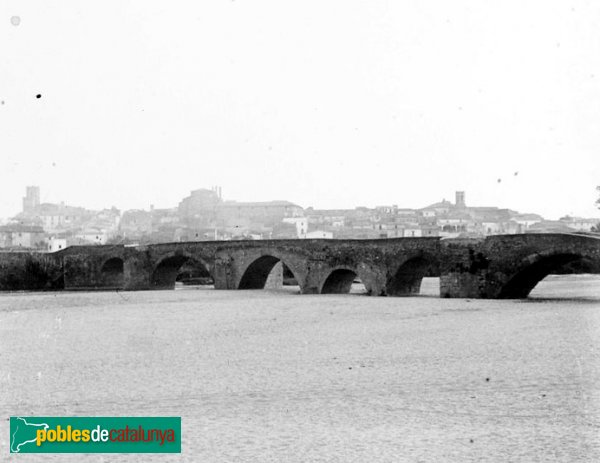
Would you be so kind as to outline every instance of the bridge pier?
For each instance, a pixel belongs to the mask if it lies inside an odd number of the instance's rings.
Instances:
[[[451,272],[440,275],[440,297],[445,298],[486,298],[482,288],[485,284],[485,277],[481,275],[477,275],[468,273],[454,272]]]

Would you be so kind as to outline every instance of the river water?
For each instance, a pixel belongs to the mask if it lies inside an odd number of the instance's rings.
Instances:
[[[445,299],[435,297],[383,298],[354,295],[297,295],[294,289],[278,291],[220,291],[194,288],[180,291],[22,293],[0,294],[0,407],[4,415],[0,423],[0,456],[9,459],[8,415],[43,416],[182,416],[181,455],[28,455],[10,461],[113,462],[146,461],[361,462],[600,461],[600,276],[548,277],[537,286],[529,299],[516,301]],[[424,281],[423,294],[436,294],[436,280]]]

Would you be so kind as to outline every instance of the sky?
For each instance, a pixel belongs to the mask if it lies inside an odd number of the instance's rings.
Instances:
[[[600,1],[423,1],[309,0],[97,1],[46,1],[2,0],[0,12],[0,217],[7,218],[19,213],[26,185],[40,185],[42,200],[97,209],[114,206],[123,209],[176,206],[191,190],[219,185],[226,200],[259,201],[286,199],[304,207],[327,208],[386,205],[416,208],[444,199],[453,200],[455,190],[465,191],[467,205],[506,207],[555,219],[565,215],[599,217],[596,186],[600,184]]]

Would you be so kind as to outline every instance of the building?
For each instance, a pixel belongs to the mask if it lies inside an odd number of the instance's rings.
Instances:
[[[53,237],[47,240],[47,250],[50,252],[54,252],[59,251],[66,248],[67,246],[67,239],[65,238],[55,238]]]
[[[6,248],[46,249],[46,236],[42,227],[33,225],[11,224],[0,226],[0,247]]]
[[[590,232],[594,228],[600,224],[600,219],[596,218],[586,218],[566,216],[559,219],[559,221],[563,223],[570,228],[574,230],[585,232]]]
[[[537,214],[524,213],[522,214],[517,214],[512,217],[512,221],[519,225],[519,233],[525,233],[527,229],[528,229],[533,225],[542,221],[543,217]]]
[[[460,208],[466,208],[465,193],[464,191],[456,191],[455,196],[455,207]]]
[[[23,199],[23,211],[16,216],[13,220],[24,225],[30,225],[41,226],[45,231],[53,234],[72,229],[84,226],[86,222],[94,218],[97,212],[80,207],[67,206],[63,201],[59,204],[39,202],[40,190],[38,186],[28,186],[26,189],[26,195]]]
[[[33,210],[39,206],[40,202],[40,188],[37,186],[26,186],[26,195],[23,199],[23,212],[28,212]]]
[[[423,236],[421,228],[418,224],[412,224],[414,225],[407,224],[405,228],[403,230],[402,237],[421,237]]]
[[[138,238],[146,234],[150,234],[152,231],[152,213],[144,210],[129,210],[124,212],[119,225],[119,232],[123,237],[130,238]]]
[[[198,189],[191,192],[189,196],[183,199],[179,204],[177,209],[179,218],[184,226],[188,226],[194,228],[214,228],[217,224],[217,212],[222,202],[221,191],[221,187],[214,187],[211,189]]]
[[[304,217],[289,217],[283,219],[283,223],[289,223],[295,225],[296,229],[296,238],[306,238],[308,229],[308,218]]]
[[[474,222],[469,214],[458,209],[456,209],[448,213],[438,216],[436,222],[440,229],[440,235],[447,238],[459,236],[474,229]]]
[[[442,214],[446,214],[452,210],[456,207],[449,201],[443,199],[441,202],[435,203],[428,206],[420,210],[424,217],[435,217]]]
[[[333,233],[328,231],[320,230],[315,230],[313,231],[307,232],[305,236],[306,239],[332,239],[333,237]]]
[[[107,243],[109,237],[108,234],[105,230],[98,228],[85,228],[80,231],[73,233],[72,239],[78,244],[83,245],[93,244],[96,245],[103,245]]]
[[[218,212],[219,222],[222,222],[225,227],[230,227],[238,225],[261,224],[268,226],[272,226],[283,221],[283,219],[304,217],[304,210],[299,206],[288,201],[278,200],[277,201],[257,202],[246,202],[226,201],[219,205]]]
[[[574,230],[567,225],[563,221],[557,220],[544,220],[530,226],[526,231],[526,233],[573,233]]]
[[[86,244],[91,243],[104,244],[108,239],[117,233],[121,212],[114,207],[97,211],[66,205],[63,201],[59,204],[51,203],[39,203],[40,192],[39,187],[27,187],[26,195],[23,199],[23,211],[16,216],[13,220],[24,226],[32,226],[41,227],[48,234],[54,238],[61,237],[72,241],[67,244]],[[45,248],[49,247],[54,249],[59,245],[53,243],[46,243]]]

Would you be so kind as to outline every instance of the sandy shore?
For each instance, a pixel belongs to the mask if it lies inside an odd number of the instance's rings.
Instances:
[[[182,417],[182,455],[29,455],[26,461],[192,461],[196,462],[263,461],[600,461],[600,278],[576,277],[551,278],[539,285],[531,301],[448,300],[431,297],[403,298],[376,298],[356,295],[302,296],[289,292],[188,290],[178,291],[140,292],[1,294],[0,299],[0,405],[6,415],[174,415]],[[0,454],[8,454],[8,421],[0,421]]]

